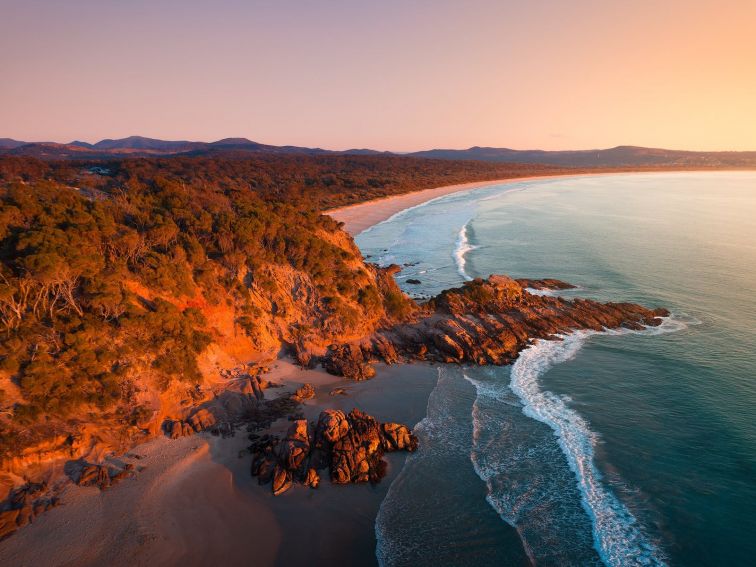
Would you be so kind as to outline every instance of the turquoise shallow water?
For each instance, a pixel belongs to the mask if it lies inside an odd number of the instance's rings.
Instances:
[[[372,261],[405,265],[399,280],[406,292],[430,295],[473,277],[504,272],[516,277],[557,277],[581,286],[570,294],[668,307],[674,314],[661,331],[619,334],[574,334],[561,342],[541,343],[526,351],[512,368],[444,368],[418,433],[425,442],[394,483],[376,521],[379,560],[386,565],[452,564],[456,565],[523,564],[531,560],[543,565],[751,565],[756,554],[756,355],[756,172],[617,175],[516,183],[451,195],[404,212],[358,236],[357,242]],[[505,528],[507,523],[516,528],[520,543]],[[409,277],[423,281],[420,285],[403,284]]]

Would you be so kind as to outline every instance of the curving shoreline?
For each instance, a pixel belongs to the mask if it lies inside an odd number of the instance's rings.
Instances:
[[[62,565],[194,565],[223,564],[228,566],[290,564],[295,565],[376,564],[374,518],[391,483],[402,468],[406,454],[389,454],[387,476],[380,484],[336,486],[324,481],[317,490],[298,485],[279,498],[250,475],[250,456],[245,454],[249,441],[243,429],[228,439],[204,433],[172,440],[162,436],[137,447],[124,456],[144,470],[109,490],[69,485],[61,495],[63,505],[35,518],[34,522],[0,543],[0,555],[8,564],[37,567]],[[359,383],[327,374],[323,369],[303,370],[282,359],[266,377],[292,391],[307,382],[314,385],[316,396],[301,407],[306,419],[315,420],[322,409],[352,410],[355,406],[382,420],[399,420],[411,427],[424,418],[428,398],[438,379],[435,367],[420,364],[380,367],[375,379]],[[290,423],[285,417],[272,425],[274,434],[287,429]],[[335,387],[343,387],[348,395],[329,395]]]
[[[485,187],[543,180],[578,177],[590,177],[610,175],[643,174],[647,171],[619,171],[598,173],[582,172],[506,178],[496,180],[482,181],[436,187],[377,199],[324,211],[322,213],[330,216],[339,221],[345,223],[343,229],[351,235],[355,236],[376,225],[407,209],[423,205],[428,202],[450,194],[470,191]],[[679,173],[683,171],[673,171],[669,173]]]
[[[496,185],[509,185],[522,182],[544,181],[573,178],[654,174],[716,173],[724,171],[734,172],[751,171],[746,169],[726,169],[700,170],[693,168],[654,170],[641,168],[632,170],[622,170],[599,172],[593,171],[551,174],[534,176],[515,177],[442,186],[374,199],[368,201],[327,210],[322,213],[344,223],[343,229],[353,237],[407,209],[416,207],[446,195],[463,192]]]

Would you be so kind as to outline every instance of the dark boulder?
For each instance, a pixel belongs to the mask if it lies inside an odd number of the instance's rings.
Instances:
[[[375,370],[365,359],[362,350],[358,345],[349,344],[331,346],[323,361],[323,366],[327,372],[334,375],[346,377],[346,378],[359,381],[371,378],[375,375]]]
[[[378,482],[385,475],[387,464],[383,458],[384,452],[401,450],[414,451],[417,447],[417,439],[406,426],[394,423],[380,424],[371,416],[355,408],[347,414],[340,410],[329,409],[322,411],[314,429],[303,419],[294,421],[290,427],[285,438],[279,443],[276,439],[255,437],[255,443],[249,447],[254,454],[251,467],[252,476],[258,476],[261,485],[272,480],[274,495],[282,494],[296,482],[315,489],[320,483],[319,469],[329,468],[331,481],[336,484]]]

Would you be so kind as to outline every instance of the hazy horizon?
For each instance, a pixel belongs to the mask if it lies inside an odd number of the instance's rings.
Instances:
[[[643,147],[649,149],[660,149],[674,151],[699,152],[752,152],[756,149],[730,150],[701,150],[694,148],[669,147],[665,148],[645,146],[639,146],[635,144],[619,144],[609,147],[592,147],[576,148],[570,147],[545,149],[538,147],[515,147],[511,145],[489,146],[476,145],[461,147],[462,146],[452,147],[429,146],[412,150],[395,150],[388,148],[380,148],[359,146],[355,145],[342,147],[327,147],[321,144],[316,144],[312,146],[304,146],[293,143],[284,143],[280,146],[296,146],[322,149],[335,152],[353,150],[372,150],[393,153],[399,155],[407,154],[427,150],[449,150],[458,151],[471,149],[475,147],[482,147],[498,149],[507,149],[517,151],[597,151],[621,147]],[[3,136],[0,131],[0,139],[11,139],[19,142],[36,143],[51,143],[67,145],[78,142],[84,142],[92,145],[104,140],[117,140],[133,138],[141,138],[158,140],[166,142],[212,143],[227,139],[246,139],[252,142],[268,145],[279,145],[269,143],[263,140],[248,136],[226,136],[216,139],[192,139],[188,137],[168,138],[154,138],[137,134],[132,134],[120,137],[108,136],[100,138],[84,139],[80,137],[69,140],[54,140],[50,139],[30,140],[24,140],[8,136]]]
[[[1,0],[0,45],[4,87],[0,92],[0,136],[27,141],[94,141],[133,135],[172,140],[215,140],[234,135],[273,145],[294,145],[332,149],[363,148],[404,152],[435,148],[501,147],[554,150],[608,148],[621,145],[705,151],[756,150],[756,73],[756,43],[751,32],[756,18],[756,2],[737,0],[724,7],[710,0],[600,4],[582,0],[565,5],[546,2],[519,3],[476,0],[462,4],[450,1],[405,3],[392,0],[380,4],[339,1],[324,4],[293,0],[280,2],[224,0],[209,5],[195,0],[123,3],[76,0],[66,3]]]

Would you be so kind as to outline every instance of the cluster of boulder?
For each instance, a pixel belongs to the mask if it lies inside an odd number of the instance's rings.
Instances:
[[[179,420],[167,419],[163,424],[163,428],[167,436],[173,439],[194,435],[194,434],[211,428],[216,425],[217,421],[212,412],[205,408],[201,408],[196,411],[186,420]]]
[[[269,387],[269,383],[258,374],[256,375],[247,375],[246,379],[242,382],[241,392],[251,397],[253,397],[259,401],[264,399],[264,390]]]
[[[357,344],[332,345],[322,361],[325,369],[334,374],[357,380],[371,377],[374,371],[369,364],[374,361],[394,362],[398,360],[427,360],[437,362],[505,365],[513,362],[521,351],[535,339],[553,339],[558,335],[581,329],[601,330],[619,328],[639,329],[659,325],[662,317],[670,315],[666,309],[649,309],[633,303],[603,303],[588,299],[569,299],[529,293],[526,288],[543,290],[568,289],[575,286],[556,280],[515,280],[506,276],[494,275],[485,280],[477,279],[457,288],[445,291],[429,301],[414,322],[398,324],[378,331],[374,336]]]
[[[29,482],[12,491],[4,502],[0,503],[0,540],[10,535],[20,528],[32,522],[35,517],[60,504],[60,500],[48,486],[45,482]],[[126,464],[122,467],[110,466],[103,464],[95,464],[79,461],[70,461],[73,470],[68,473],[77,486],[95,486],[102,490],[107,488],[134,474],[135,470],[133,464]]]
[[[309,383],[305,383],[302,387],[298,388],[292,395],[292,399],[298,402],[301,402],[315,397],[315,391],[313,386]]]
[[[169,418],[164,421],[162,427],[166,435],[172,439],[176,439],[193,435],[202,431],[210,430],[214,434],[229,435],[232,428],[230,424],[222,420],[220,422],[209,406],[196,409],[187,419],[173,419]],[[242,396],[252,401],[252,406],[256,407],[265,401],[264,390],[270,387],[270,383],[259,374],[244,374],[240,376],[230,375],[230,379],[238,379],[240,384],[239,392]],[[307,396],[309,392],[305,389],[295,395]],[[314,389],[311,393],[314,397]]]
[[[51,495],[45,483],[29,483],[12,491],[6,501],[0,505],[0,539],[7,537],[20,528],[32,522],[36,516],[58,505],[59,501],[57,497]]]
[[[322,411],[316,424],[303,419],[294,421],[283,439],[270,436],[251,436],[253,443],[249,449],[254,455],[251,468],[252,475],[258,477],[260,485],[271,482],[274,495],[282,494],[296,482],[315,489],[320,483],[320,470],[329,469],[331,482],[339,484],[371,482],[376,484],[385,474],[387,465],[383,453],[402,450],[413,451],[417,449],[418,440],[405,425],[394,423],[380,423],[371,416],[355,408],[347,414],[340,410],[330,409]]]

